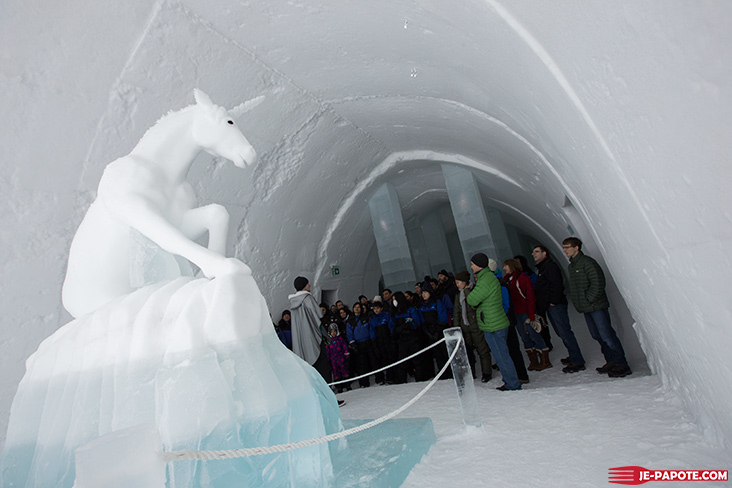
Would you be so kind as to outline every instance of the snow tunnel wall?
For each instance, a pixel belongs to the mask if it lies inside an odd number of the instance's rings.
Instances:
[[[4,433],[11,401],[28,357],[45,337],[69,320],[59,300],[70,240],[92,198],[104,165],[127,152],[163,113],[191,103],[195,85],[229,108],[261,157],[256,167],[243,171],[203,156],[190,174],[201,200],[224,203],[232,214],[231,251],[251,265],[274,315],[284,308],[295,275],[311,275],[319,289],[336,289],[346,298],[376,291],[376,255],[367,204],[370,194],[384,181],[396,181],[405,212],[417,212],[427,201],[445,199],[437,174],[441,163],[458,164],[474,170],[486,200],[556,247],[572,227],[611,274],[634,319],[648,361],[667,387],[677,391],[711,436],[727,440],[732,432],[732,389],[719,387],[732,379],[728,353],[732,348],[732,311],[726,287],[731,266],[725,248],[730,242],[732,201],[724,183],[730,181],[731,100],[729,54],[732,6],[723,3],[647,2],[569,2],[549,8],[542,2],[351,1],[238,3],[197,0],[119,3],[70,1],[62,5],[14,0],[3,3],[0,19],[4,116],[0,123],[2,258],[0,337],[0,431]],[[329,264],[338,263],[344,275],[336,281],[328,278]]]

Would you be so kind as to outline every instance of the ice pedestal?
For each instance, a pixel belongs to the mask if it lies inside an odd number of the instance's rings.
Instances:
[[[0,459],[0,487],[71,487],[75,477],[73,453],[76,448],[106,434],[147,423],[156,424],[166,451],[187,449],[216,450],[273,445],[313,438],[343,430],[336,398],[317,372],[280,343],[274,331],[264,299],[251,276],[232,274],[211,280],[183,278],[142,288],[68,324],[44,341],[27,362],[27,370],[13,403],[5,448]],[[322,486],[333,479],[333,460],[348,452],[345,440],[278,454],[211,463],[177,462],[168,465],[168,483],[170,487]]]

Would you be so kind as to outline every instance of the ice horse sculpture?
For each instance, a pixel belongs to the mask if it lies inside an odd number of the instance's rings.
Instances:
[[[275,334],[265,301],[245,263],[224,256],[228,226],[228,212],[218,204],[196,207],[194,191],[185,178],[194,159],[201,150],[232,160],[239,168],[254,162],[257,154],[223,108],[215,106],[204,93],[195,90],[196,104],[165,116],[146,133],[131,153],[107,165],[99,185],[99,190],[72,243],[62,302],[76,318],[45,340],[27,362],[27,370],[13,402],[5,447],[0,460],[0,487],[72,487],[75,478],[74,449],[106,434],[145,424],[155,424],[166,450],[222,450],[278,444],[323,436],[343,429],[335,396],[315,370],[284,347]],[[325,486],[333,476],[333,460],[346,452],[345,442],[334,442],[272,455],[208,462],[185,461],[168,464],[167,487]],[[189,261],[198,266],[207,278],[193,278]],[[193,241],[208,232],[207,248]]]

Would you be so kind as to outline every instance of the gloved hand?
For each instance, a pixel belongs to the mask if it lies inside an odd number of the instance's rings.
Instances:
[[[358,354],[358,347],[356,342],[355,341],[351,341],[353,342],[349,343],[349,351],[354,354]]]
[[[540,333],[545,324],[545,323],[543,319],[540,315],[536,315],[534,320],[529,322],[530,326],[538,333]]]

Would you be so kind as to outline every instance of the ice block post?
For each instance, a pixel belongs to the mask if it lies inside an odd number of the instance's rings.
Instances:
[[[458,350],[451,364],[453,375],[455,382],[463,420],[466,425],[481,427],[482,421],[479,412],[477,398],[470,365],[468,359],[467,352],[460,327],[455,327],[444,330],[448,354],[451,355],[457,346]]]

